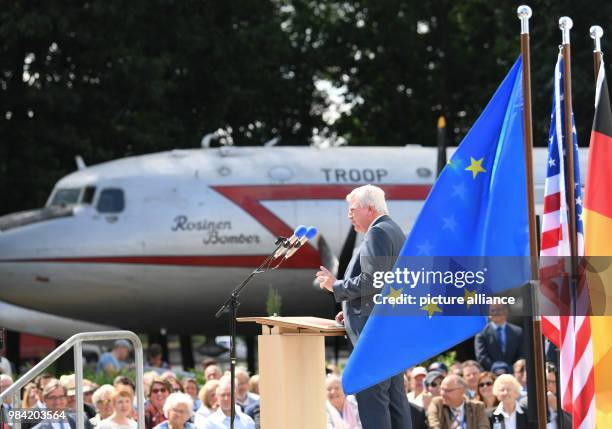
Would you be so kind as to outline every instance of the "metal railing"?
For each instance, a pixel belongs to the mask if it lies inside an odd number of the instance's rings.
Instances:
[[[125,339],[130,340],[134,348],[136,371],[136,392],[138,419],[137,424],[139,429],[144,429],[144,421],[143,348],[139,337],[131,331],[103,331],[101,332],[90,332],[75,334],[57,348],[0,394],[0,404],[8,397],[13,397],[13,406],[18,408],[21,404],[19,395],[22,388],[47,368],[72,347],[74,347],[74,360],[76,407],[76,429],[84,429],[83,378],[82,342]],[[20,429],[20,422],[16,419],[12,429]]]

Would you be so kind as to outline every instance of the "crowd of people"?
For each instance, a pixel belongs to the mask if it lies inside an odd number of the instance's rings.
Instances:
[[[511,366],[494,364],[487,370],[476,360],[456,362],[449,366],[441,362],[434,362],[427,367],[419,366],[408,369],[404,374],[405,393],[410,405],[412,425],[413,429],[451,429],[457,427],[468,429],[492,428],[517,429],[527,428],[527,415],[526,364],[524,359],[520,359]],[[206,429],[229,428],[231,405],[231,380],[228,372],[223,373],[218,365],[209,362],[204,369],[205,382],[201,387],[194,378],[186,377],[179,379],[171,370],[145,372],[143,379],[143,390],[145,394],[144,423],[146,429]],[[98,386],[86,379],[83,384],[85,427],[89,429],[136,429],[138,416],[135,398],[136,389],[132,378],[121,375],[114,378],[114,383]],[[22,429],[76,429],[75,378],[73,374],[56,378],[49,374],[42,374],[23,389],[21,407],[53,411],[72,410],[65,418],[65,426],[57,426],[57,421],[22,422]],[[328,429],[360,429],[362,425],[355,397],[343,393],[340,371],[334,366],[328,366],[325,409]],[[259,429],[259,398],[258,375],[250,376],[244,368],[238,367],[235,374],[236,415],[235,428]],[[548,397],[548,428],[557,428],[557,410],[555,368],[548,364],[547,371]],[[12,382],[12,378],[4,373],[0,378],[0,386],[4,391]],[[2,406],[6,412],[12,404],[7,400]],[[11,421],[5,420],[6,426],[10,428]]]
[[[212,429],[229,427],[231,408],[231,379],[228,371],[223,373],[217,364],[207,362],[204,372],[206,380],[201,387],[195,378],[185,377],[181,379],[171,370],[162,367],[145,372],[143,376],[143,391],[145,395],[144,414],[145,429]],[[88,379],[83,379],[83,392],[85,424],[86,429],[136,429],[138,417],[135,384],[133,379],[124,375],[117,375],[112,384],[97,385]],[[63,417],[37,421],[22,421],[21,429],[76,429],[76,394],[74,373],[57,378],[45,372],[23,388],[20,408],[59,412],[69,410]],[[254,429],[259,426],[258,375],[250,376],[246,369],[237,367],[235,373],[236,418],[234,428]],[[2,405],[2,423],[5,428],[10,428],[13,422],[7,418],[13,404],[9,397]],[[8,388],[13,382],[12,376],[1,374],[0,379],[1,392]],[[125,346],[119,341],[112,350]],[[106,372],[106,365],[102,364],[99,371]],[[105,361],[114,367],[117,362]]]

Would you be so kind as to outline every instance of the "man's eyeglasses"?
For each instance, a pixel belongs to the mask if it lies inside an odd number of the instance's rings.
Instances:
[[[429,386],[433,388],[438,388],[436,387],[440,386],[441,382],[437,382],[435,381],[431,383],[430,384]]]
[[[45,400],[52,401],[58,401],[66,399],[66,396],[64,395],[62,396],[48,396],[44,398]]]
[[[461,387],[457,387],[453,388],[442,388],[439,390],[443,393],[449,393],[453,391],[461,389]]]
[[[165,388],[159,388],[155,389],[152,389],[151,392],[153,394],[162,393],[166,393],[169,391]]]
[[[492,386],[493,384],[493,382],[491,381],[485,381],[487,382],[482,382],[478,384],[478,387],[482,388],[483,387],[488,386]]]

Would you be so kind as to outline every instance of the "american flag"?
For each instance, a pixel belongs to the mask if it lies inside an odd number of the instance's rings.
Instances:
[[[573,416],[573,428],[595,428],[594,384],[593,359],[590,322],[585,310],[588,306],[588,295],[584,277],[580,276],[575,293],[571,290],[569,281],[570,261],[565,257],[570,256],[570,246],[567,197],[566,192],[566,170],[564,124],[562,56],[559,55],[555,70],[553,106],[548,144],[548,162],[544,198],[544,212],[542,222],[540,277],[541,281],[540,296],[540,309],[542,316],[542,328],[544,335],[560,349],[561,355],[559,368],[562,404],[563,409]],[[576,130],[573,123],[574,166],[576,209],[576,221],[578,256],[583,256],[582,197],[581,193]]]

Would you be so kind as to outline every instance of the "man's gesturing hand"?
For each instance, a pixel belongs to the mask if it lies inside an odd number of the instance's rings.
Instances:
[[[336,280],[335,276],[326,268],[320,265],[320,270],[316,274],[316,279],[320,284],[321,289],[326,289],[331,292],[333,285]]]

